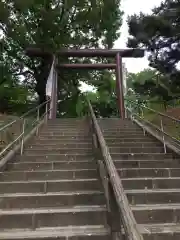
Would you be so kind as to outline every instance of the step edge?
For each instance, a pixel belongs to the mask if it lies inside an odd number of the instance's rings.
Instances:
[[[0,215],[2,216],[7,215],[5,216],[20,215],[39,214],[46,214],[65,213],[76,213],[95,212],[106,212],[107,210],[106,206],[104,205],[73,205],[75,206],[52,208],[30,208],[32,209],[26,208],[21,209],[17,208],[18,209],[14,208],[9,210],[4,209],[0,209]]]
[[[0,198],[9,198],[20,197],[18,198],[23,197],[37,197],[41,196],[47,198],[45,197],[53,196],[51,197],[56,196],[68,196],[85,195],[104,195],[104,192],[102,191],[95,190],[91,191],[85,190],[83,191],[66,191],[54,192],[40,193],[42,192],[38,193],[10,193],[0,194]]]
[[[0,239],[4,240],[15,239],[13,240],[20,239],[30,239],[28,238],[35,239],[40,238],[47,239],[53,237],[63,237],[68,238],[66,237],[81,236],[106,236],[110,234],[110,230],[109,228],[102,225],[90,226],[92,225],[87,225],[83,226],[70,226],[64,227],[44,228],[36,228],[36,230],[31,230],[27,229],[21,230],[20,229],[14,230],[10,230],[2,232],[0,232]]]

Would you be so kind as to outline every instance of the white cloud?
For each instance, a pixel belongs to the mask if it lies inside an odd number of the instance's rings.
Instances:
[[[123,0],[121,6],[122,9],[125,13],[123,19],[123,24],[121,28],[121,36],[115,43],[114,49],[115,48],[126,48],[126,45],[128,36],[128,32],[127,19],[128,15],[132,15],[136,13],[138,14],[140,12],[147,13],[151,13],[151,9],[159,5],[163,1],[161,0],[149,0],[151,1],[143,0]],[[148,62],[147,57],[143,57],[145,58],[137,59],[124,59],[123,62],[125,62],[127,68],[129,72],[138,72],[148,67]]]

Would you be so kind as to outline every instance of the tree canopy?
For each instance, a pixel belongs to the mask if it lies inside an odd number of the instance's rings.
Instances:
[[[145,14],[141,13],[137,15],[130,16],[128,20],[130,37],[128,41],[128,46],[133,47],[142,47],[146,48],[149,54],[150,66],[156,69],[160,73],[164,76],[163,83],[175,96],[175,94],[179,95],[180,91],[180,84],[179,80],[180,76],[180,72],[178,68],[178,65],[180,61],[180,20],[179,16],[180,12],[180,4],[179,0],[164,0],[160,5],[160,6],[153,9],[151,14]]]
[[[142,71],[138,73],[128,73],[127,80],[127,84],[128,90],[126,98],[132,100],[137,100],[143,102],[149,101],[150,102],[158,102],[163,103],[164,107],[166,108],[168,102],[172,100],[177,99],[179,96],[175,94],[175,96],[171,91],[171,90],[163,83],[168,81],[164,75],[159,73],[154,69],[147,68]]]
[[[52,60],[51,58],[43,58],[31,59],[25,55],[25,48],[35,44],[42,49],[51,51],[52,53],[63,48],[96,48],[98,47],[111,48],[114,42],[119,36],[119,29],[122,23],[122,12],[120,9],[120,0],[82,0],[78,1],[66,0],[28,0],[24,1],[18,0],[0,0],[0,30],[2,34],[0,38],[1,50],[1,55],[0,62],[3,67],[0,71],[1,76],[0,85],[6,82],[5,78],[7,72],[13,78],[21,76],[27,87],[35,90],[39,97],[40,103],[45,101],[46,93],[45,95],[46,83]],[[58,91],[60,111],[66,116],[67,110],[71,111],[73,117],[76,113],[76,104],[78,100],[80,81],[86,79],[87,84],[92,84],[91,80],[95,74],[101,79],[101,75],[94,72],[81,71],[79,72],[71,71],[71,72],[63,70],[59,74],[59,93]],[[77,61],[77,59],[70,59],[69,61]],[[67,61],[64,57],[61,62]],[[101,59],[94,59],[97,61],[101,61]],[[80,61],[87,61],[85,58]]]

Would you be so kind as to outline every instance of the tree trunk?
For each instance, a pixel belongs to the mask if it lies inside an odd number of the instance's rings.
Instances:
[[[163,101],[164,107],[165,112],[167,109],[167,102],[165,101]]]
[[[39,105],[45,102],[46,102],[47,98],[46,97],[46,87],[47,81],[51,67],[52,60],[48,58],[45,58],[41,60],[41,63],[38,70],[39,74],[36,77],[36,91],[38,95],[39,99]],[[45,104],[44,106],[40,108],[40,115],[44,114],[46,109]]]

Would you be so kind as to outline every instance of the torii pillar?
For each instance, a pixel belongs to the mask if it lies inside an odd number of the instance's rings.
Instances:
[[[124,99],[123,82],[122,65],[122,59],[119,52],[118,54],[117,52],[116,57],[116,86],[117,92],[118,104],[120,117],[123,119],[125,118],[125,112]]]

